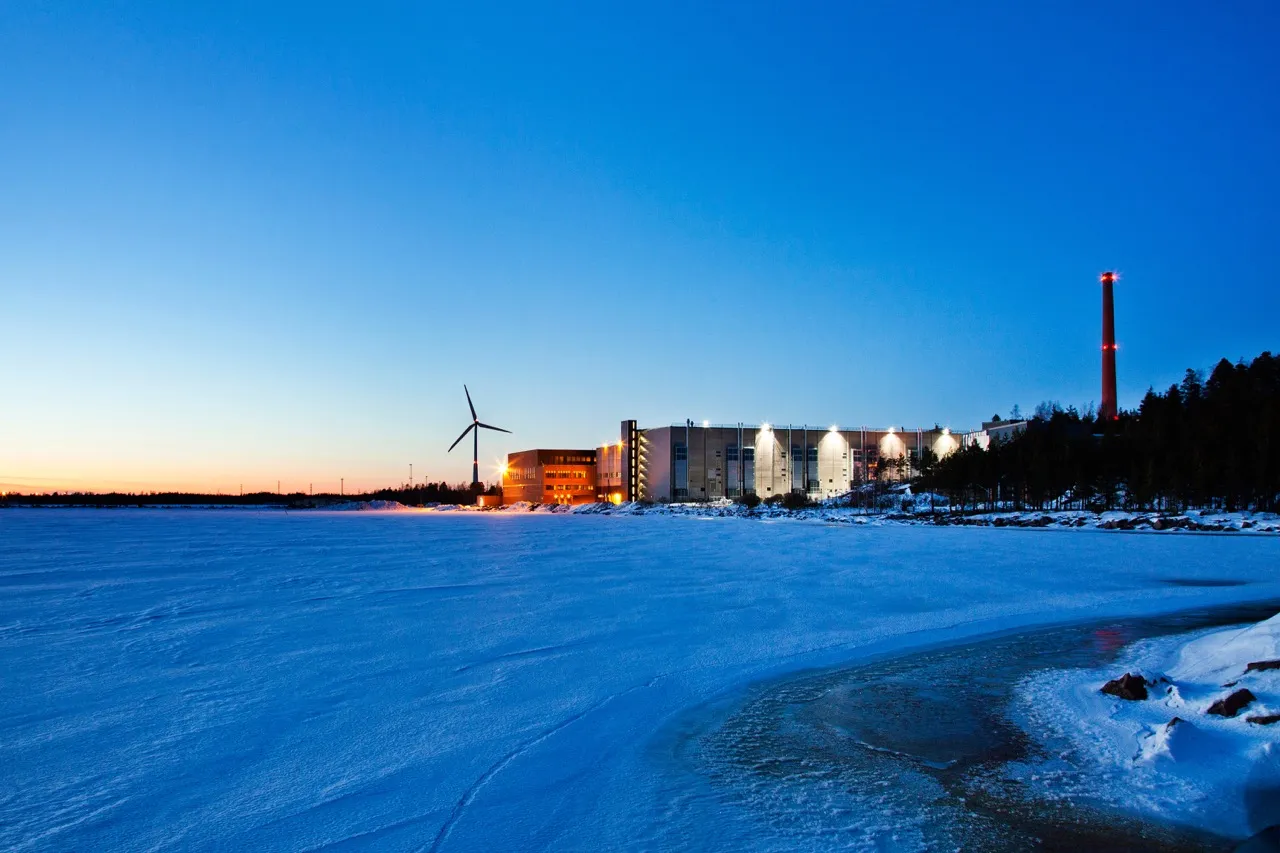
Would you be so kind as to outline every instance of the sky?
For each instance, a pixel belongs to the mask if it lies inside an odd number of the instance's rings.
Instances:
[[[1120,406],[1180,379],[1184,371],[1279,349],[1280,62],[1280,7],[1271,2],[687,4],[73,3],[15,1],[0,8],[0,489],[237,490],[359,490],[417,479],[469,480],[469,442],[445,452],[470,419],[462,384],[469,385],[481,419],[513,431],[481,435],[482,474],[491,478],[504,453],[530,447],[586,447],[617,439],[620,421],[934,426],[962,429],[1047,399],[1083,407],[1099,399],[1099,272],[1115,268]]]

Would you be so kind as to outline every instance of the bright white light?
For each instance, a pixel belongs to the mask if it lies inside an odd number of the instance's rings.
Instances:
[[[896,432],[896,428],[891,426],[889,426],[887,431],[889,434],[893,434]]]
[[[709,425],[709,420],[704,420],[702,424],[704,428],[708,428],[710,424]]]
[[[829,428],[829,432],[834,433],[838,432],[838,427],[837,425],[833,425]]]
[[[949,428],[943,428],[942,433],[945,436],[950,436],[951,433]]]
[[[767,432],[771,430],[771,426],[767,423],[762,424],[761,429],[762,432]]]

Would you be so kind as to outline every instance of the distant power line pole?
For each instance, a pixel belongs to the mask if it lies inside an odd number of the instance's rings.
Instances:
[[[340,478],[340,495],[345,495],[345,483],[344,478]]]
[[[410,475],[409,482],[410,490],[413,486],[413,463],[410,463],[409,466]]]
[[[281,494],[280,482],[278,479],[277,484],[277,495]]]

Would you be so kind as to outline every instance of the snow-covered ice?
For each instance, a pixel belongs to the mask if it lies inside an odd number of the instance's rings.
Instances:
[[[589,514],[143,510],[6,510],[0,516],[0,848],[12,850],[376,850],[821,849],[821,832],[790,844],[783,828],[754,827],[750,803],[715,796],[714,781],[687,782],[660,733],[691,712],[713,716],[752,683],[804,670],[1021,627],[1280,597],[1274,537],[1120,536],[1089,530],[998,530]],[[830,813],[832,823],[883,821],[870,798],[862,811]]]

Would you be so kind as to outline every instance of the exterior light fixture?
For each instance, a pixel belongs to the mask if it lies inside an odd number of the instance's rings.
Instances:
[[[710,420],[704,420],[702,424],[703,428],[707,428],[710,426],[709,421]]]
[[[838,427],[837,425],[833,425],[829,428],[829,432],[834,433],[838,432]]]
[[[951,432],[949,428],[943,428],[942,433],[945,436],[950,436]]]

